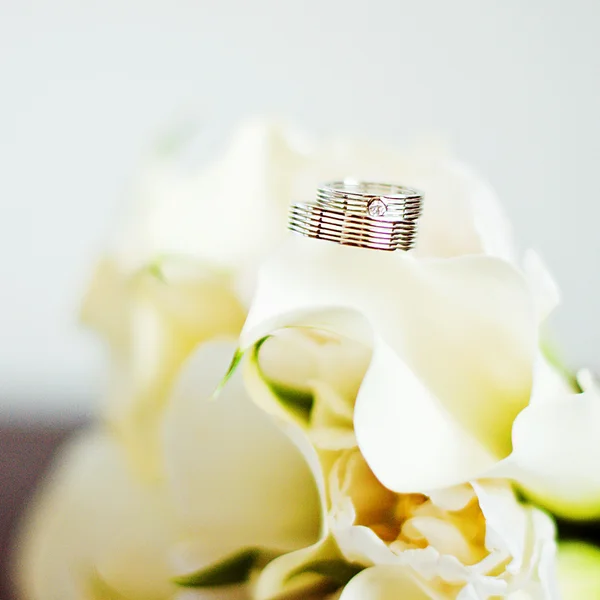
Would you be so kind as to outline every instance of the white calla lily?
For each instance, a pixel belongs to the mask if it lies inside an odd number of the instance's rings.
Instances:
[[[359,446],[381,482],[394,491],[428,490],[471,479],[511,452],[510,435],[513,419],[528,403],[531,390],[531,368],[536,342],[533,310],[526,282],[512,266],[493,257],[471,256],[442,261],[417,260],[408,255],[375,253],[292,236],[262,271],[255,300],[241,336],[242,347],[248,347],[267,335],[290,326],[312,327],[356,339],[371,346],[374,354],[356,400],[354,424]],[[406,456],[406,464],[398,465]]]
[[[541,273],[540,260],[529,258],[528,277],[504,260],[483,256],[468,256],[439,260],[425,260],[407,255],[387,255],[291,236],[276,255],[264,265],[254,301],[240,339],[243,348],[287,328],[312,328],[358,341],[372,349],[372,358],[356,397],[353,420],[356,440],[371,468],[386,487],[398,492],[423,492],[484,476],[511,477],[548,506],[572,518],[600,515],[600,482],[591,469],[600,447],[595,432],[597,397],[595,387],[581,395],[571,391],[569,382],[553,368],[538,350],[539,321],[556,301],[556,290]],[[545,283],[532,283],[531,272],[535,270]],[[556,465],[564,465],[565,477],[556,477]],[[547,448],[551,438],[554,452]]]

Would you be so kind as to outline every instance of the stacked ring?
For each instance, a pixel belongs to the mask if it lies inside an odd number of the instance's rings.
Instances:
[[[399,249],[407,251],[414,246],[417,230],[417,221],[422,212],[423,196],[415,190],[393,184],[346,181],[327,183],[317,190],[317,199],[315,203],[298,203],[291,206],[289,216],[289,229],[305,236],[357,247],[391,251]]]

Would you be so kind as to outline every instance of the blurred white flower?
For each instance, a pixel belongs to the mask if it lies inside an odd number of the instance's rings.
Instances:
[[[196,262],[174,259],[147,264],[144,268],[129,272],[112,259],[105,259],[98,266],[82,307],[82,320],[101,334],[110,348],[111,368],[109,388],[102,412],[112,431],[124,446],[130,463],[148,478],[159,478],[163,470],[159,429],[175,381],[183,364],[200,344],[215,339],[237,337],[245,317],[245,312],[232,290],[229,277],[221,273],[212,272]]]
[[[218,403],[209,398],[231,356],[232,344],[212,343],[203,346],[187,361],[179,374],[160,428],[166,476],[163,482],[149,481],[130,468],[120,441],[100,426],[86,433],[65,449],[54,472],[38,495],[25,524],[18,561],[21,589],[28,600],[106,600],[113,589],[115,599],[167,600],[183,592],[172,582],[174,577],[214,562],[239,549],[256,546],[280,553],[307,546],[316,541],[320,526],[320,502],[311,473],[297,449],[271,419],[250,401],[238,376],[229,382]],[[238,599],[248,592],[236,588],[198,594],[198,598]]]

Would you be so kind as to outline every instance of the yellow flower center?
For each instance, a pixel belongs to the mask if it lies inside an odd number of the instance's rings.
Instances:
[[[469,484],[457,486],[429,496],[424,494],[397,494],[384,487],[376,478],[358,450],[351,450],[341,455],[331,471],[331,491],[332,511],[334,515],[348,508],[348,499],[354,511],[354,525],[368,527],[395,552],[399,553],[406,550],[433,547],[442,554],[453,555],[466,565],[476,564],[488,555],[485,545],[486,524],[474,491]]]

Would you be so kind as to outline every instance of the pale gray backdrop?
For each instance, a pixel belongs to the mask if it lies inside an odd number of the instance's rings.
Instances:
[[[177,115],[192,108],[205,119],[226,123],[252,113],[279,113],[313,130],[354,132],[404,143],[421,134],[439,134],[492,182],[504,201],[522,243],[541,249],[564,290],[564,303],[553,321],[569,362],[600,368],[599,186],[596,177],[600,160],[600,122],[598,115],[600,84],[599,3],[581,0],[411,0],[328,1],[171,0],[0,0],[0,412],[6,415],[89,411],[100,393],[104,377],[100,350],[94,340],[75,326],[75,312],[86,277],[119,209],[126,183],[154,133]]]

